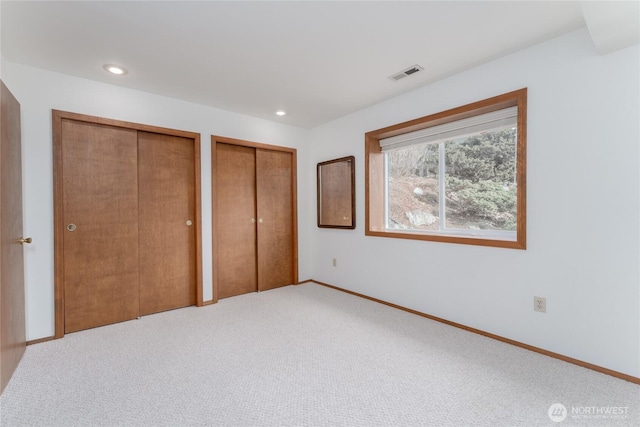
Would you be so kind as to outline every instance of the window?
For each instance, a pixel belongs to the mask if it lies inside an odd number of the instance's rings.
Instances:
[[[526,89],[517,91],[401,124],[366,133],[366,235],[427,240],[524,249],[526,245],[525,163],[526,157]]]

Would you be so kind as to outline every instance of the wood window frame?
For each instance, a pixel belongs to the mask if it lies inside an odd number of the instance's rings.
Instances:
[[[53,197],[54,211],[54,339],[62,338],[64,334],[65,323],[64,319],[65,311],[64,279],[63,274],[64,269],[63,238],[60,234],[65,227],[63,220],[63,186],[62,163],[62,123],[64,119],[103,125],[193,139],[194,143],[195,215],[194,230],[196,250],[196,306],[208,305],[203,300],[202,238],[201,179],[201,147],[200,134],[191,132],[135,123],[57,110],[52,110],[53,144],[53,179],[54,193]]]
[[[370,236],[397,238],[518,249],[526,250],[526,126],[527,104],[527,87],[518,90],[434,114],[365,133],[365,235]],[[387,230],[385,224],[385,172],[384,157],[380,145],[380,140],[432,127],[507,108],[517,106],[517,143],[516,178],[518,183],[516,240],[503,240],[441,234],[430,234],[411,231]]]

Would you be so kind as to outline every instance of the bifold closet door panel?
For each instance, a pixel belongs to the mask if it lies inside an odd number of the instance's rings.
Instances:
[[[292,284],[294,283],[293,223],[294,219],[293,212],[292,176],[293,170],[293,154],[289,152],[261,149],[256,149],[258,233],[257,232],[258,252],[258,289],[262,291]]]
[[[195,152],[193,139],[138,131],[139,228],[140,316],[162,311],[194,305],[196,301],[196,286],[195,213],[195,181],[194,162]]]
[[[137,318],[139,313],[138,260],[138,194],[137,131],[64,119],[62,125],[63,222],[64,284],[64,324],[66,333]]]
[[[256,247],[256,156],[254,148],[221,143],[216,143],[216,159],[215,170],[216,190],[215,211],[217,215],[216,240],[217,261],[214,272],[217,276],[218,290],[218,299],[257,291]]]

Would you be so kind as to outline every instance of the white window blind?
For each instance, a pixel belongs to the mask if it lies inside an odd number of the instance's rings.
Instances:
[[[411,132],[380,140],[380,146],[383,151],[388,151],[409,146],[418,144],[433,143],[445,140],[455,139],[491,130],[495,131],[503,129],[516,127],[517,123],[517,107],[514,106],[484,114],[471,117]]]

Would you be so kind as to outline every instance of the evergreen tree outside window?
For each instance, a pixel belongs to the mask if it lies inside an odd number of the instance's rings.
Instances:
[[[407,238],[525,249],[525,198],[525,163],[526,89],[521,90],[366,134],[366,235]]]

